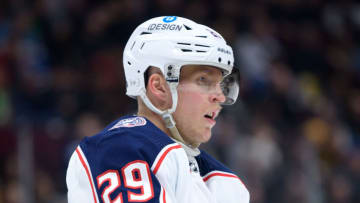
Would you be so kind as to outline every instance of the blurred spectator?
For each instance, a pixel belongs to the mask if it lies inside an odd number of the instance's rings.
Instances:
[[[36,196],[36,202],[41,203],[65,203],[67,202],[67,198],[65,194],[59,192],[55,183],[52,179],[50,175],[44,171],[40,169],[37,170],[36,179],[36,186],[35,190]]]
[[[19,190],[19,184],[18,180],[14,179],[8,181],[4,189],[4,202],[13,203],[17,203],[24,202],[25,197],[24,196]]]
[[[254,94],[265,94],[266,88],[269,78],[269,67],[271,63],[275,58],[279,56],[281,50],[277,40],[274,37],[274,27],[266,14],[263,9],[255,7],[253,16],[251,17],[251,21],[250,28],[249,32],[242,35],[238,38],[235,44],[235,50],[238,54],[237,60],[241,69],[240,69],[243,76],[247,83],[250,84],[251,90],[248,91],[255,91]]]
[[[100,120],[99,119],[95,114],[89,112],[85,112],[87,113],[80,114],[76,121],[75,122],[73,135],[71,139],[71,142],[67,143],[67,145],[65,148],[65,163],[67,164],[72,154],[81,140],[85,137],[90,136],[92,136],[100,132],[104,127]]]

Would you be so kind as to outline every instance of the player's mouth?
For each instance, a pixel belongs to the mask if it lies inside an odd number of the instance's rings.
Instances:
[[[216,110],[218,111],[214,111],[206,113],[204,116],[206,119],[212,126],[216,124],[215,118],[218,116],[220,110]]]

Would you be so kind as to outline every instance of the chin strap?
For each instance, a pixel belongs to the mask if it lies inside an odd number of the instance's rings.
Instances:
[[[198,156],[200,154],[200,150],[196,147],[194,147],[190,145],[190,146],[183,143],[175,139],[174,140],[174,141],[180,144],[185,151],[187,155],[189,158],[192,157]]]
[[[170,87],[172,98],[173,103],[171,108],[167,110],[163,111],[154,106],[148,98],[146,94],[146,90],[142,89],[140,96],[142,100],[149,109],[158,114],[161,115],[166,127],[168,128],[171,133],[171,137],[178,143],[182,145],[187,154],[191,156],[196,156],[200,154],[200,152],[198,148],[197,147],[199,146],[194,146],[186,143],[180,134],[177,128],[176,127],[176,123],[173,118],[172,113],[175,112],[177,105],[178,98],[177,91],[177,83],[168,83]]]
[[[162,115],[164,120],[166,124],[166,127],[170,130],[173,140],[182,145],[188,156],[190,156],[194,157],[200,154],[200,149],[199,151],[198,146],[187,144],[181,136],[176,126],[175,127],[175,122],[171,114],[164,114],[166,115]],[[174,123],[174,125],[171,124]]]
[[[184,139],[181,136],[177,128],[176,129],[176,124],[171,114],[170,113],[166,113],[162,115],[162,118],[165,123],[166,127],[170,130],[171,134],[174,139],[183,143],[185,143]]]

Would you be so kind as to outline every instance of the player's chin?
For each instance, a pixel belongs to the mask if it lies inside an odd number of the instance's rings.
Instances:
[[[209,141],[210,140],[212,135],[211,130],[212,129],[206,129],[204,133],[202,134],[201,139],[201,143],[205,143]]]

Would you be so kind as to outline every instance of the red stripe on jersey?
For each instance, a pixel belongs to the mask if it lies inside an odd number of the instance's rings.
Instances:
[[[95,195],[95,193],[92,181],[91,180],[90,173],[88,168],[79,150],[79,148],[77,148],[76,151],[81,162],[87,174],[89,181],[91,185],[92,192],[93,194],[94,202],[97,203]]]
[[[163,189],[163,203],[167,203],[166,202],[165,189]]]
[[[159,160],[154,169],[153,173],[156,174],[162,162],[166,156],[171,150],[181,148],[181,145],[174,145],[176,146],[169,147],[161,156]]]
[[[241,181],[239,177],[235,175],[231,174],[222,173],[218,172],[217,172],[215,173],[214,173],[204,178],[203,177],[204,182],[205,182],[211,178],[215,176],[218,176],[227,177],[239,179]]]

